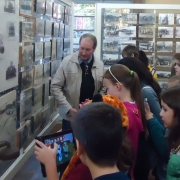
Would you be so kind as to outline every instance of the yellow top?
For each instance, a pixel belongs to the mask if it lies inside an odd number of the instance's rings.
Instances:
[[[149,64],[148,67],[148,68],[151,73],[153,76],[154,80],[158,81],[158,79],[155,68],[150,66]]]

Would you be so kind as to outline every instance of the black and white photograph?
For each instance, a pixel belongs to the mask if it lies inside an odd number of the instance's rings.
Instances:
[[[57,47],[56,45],[57,49],[56,50],[57,54],[57,58],[58,60],[62,58],[63,54],[63,39],[58,39],[57,42]]]
[[[147,55],[148,61],[150,63],[147,63],[151,66],[154,66],[154,55],[152,53],[151,55]]]
[[[47,103],[48,105],[49,95],[49,81],[46,81],[43,85],[43,105],[44,107]]]
[[[49,40],[48,42],[44,42],[44,58],[47,58],[51,57],[51,43]]]
[[[49,1],[46,1],[45,15],[48,16],[52,17],[52,14],[53,2]]]
[[[69,38],[70,38],[70,26],[68,25],[64,25],[64,37]]]
[[[113,36],[114,37],[118,37],[119,35],[119,26],[114,24],[110,24],[112,25],[106,25],[104,29],[104,35],[105,37],[109,37]]]
[[[53,26],[53,37],[58,37],[59,35],[59,23],[55,23],[54,21]]]
[[[121,32],[119,33],[121,37],[136,37],[136,26],[124,26],[123,28],[122,26],[120,30],[119,31]]]
[[[41,85],[35,86],[32,88],[32,106],[36,106],[36,108],[39,107],[41,107],[42,103],[43,88],[43,87],[42,83]]]
[[[131,45],[136,46],[136,40],[130,40],[126,41],[122,41],[120,42],[121,52],[127,45]]]
[[[16,77],[17,75],[17,66],[16,68],[13,61],[10,61],[10,64],[6,64],[8,65],[6,71],[6,80],[8,80]]]
[[[35,65],[34,68],[34,75],[33,79],[34,81],[34,85],[37,85],[42,83],[43,79],[43,64],[38,64],[40,65]]]
[[[139,41],[139,50],[143,50],[145,52],[154,52],[154,42],[152,41]]]
[[[13,13],[15,14],[15,0],[4,0],[4,12]]]
[[[66,49],[70,49],[70,38],[64,38],[64,51]]]
[[[40,128],[44,128],[48,123],[50,120],[50,108],[49,107],[45,109],[42,111],[42,121],[40,127]]]
[[[57,43],[56,39],[52,39],[51,42],[51,61],[56,60],[56,41]]]
[[[44,66],[43,69],[43,75],[44,79],[48,79],[47,78],[49,79],[50,75],[50,63],[49,62],[42,65]]]
[[[172,56],[162,56],[158,55],[157,58],[156,62],[156,66],[171,66],[172,60]]]
[[[45,13],[45,0],[36,0],[35,9],[36,13],[39,14],[44,15]]]
[[[59,60],[55,61],[52,61],[51,64],[51,78],[54,78],[54,74],[55,75],[57,70],[59,67],[61,61]]]
[[[174,25],[174,14],[170,14],[166,13],[168,14],[159,14],[159,25]]]
[[[122,16],[122,23],[127,24],[137,24],[137,13],[123,13]]]
[[[139,16],[139,24],[155,24],[155,20],[156,16],[155,13],[140,13]]]
[[[45,22],[45,36],[48,37],[52,37],[52,22],[47,20]]]
[[[176,25],[180,25],[180,14],[177,14],[176,17]]]
[[[24,91],[32,87],[33,83],[33,68],[32,70],[21,72],[20,73],[20,84],[19,82],[20,86],[21,91]]]
[[[139,26],[139,37],[152,38],[153,38],[154,34],[154,27],[152,26]]]
[[[33,53],[33,45],[29,45],[27,46],[22,46],[22,60],[20,61],[20,65],[21,67],[25,67],[29,66],[33,64],[33,56],[34,58]]]
[[[103,59],[104,65],[112,65],[117,63],[118,61],[118,54],[103,54]]]
[[[107,23],[119,23],[120,15],[119,13],[106,13],[104,16],[104,22]]]
[[[35,49],[34,47],[35,57],[35,61],[37,61],[41,59],[43,59],[43,42],[36,42],[34,45]]]
[[[40,110],[36,112],[36,113],[31,116],[31,133],[35,133],[36,130],[37,132],[41,124],[42,120],[42,111],[40,108]]]
[[[162,91],[167,89],[168,87],[168,82],[162,81],[158,81],[158,85],[159,84]]]
[[[0,97],[0,141],[2,145],[2,142],[7,142],[12,148],[15,146],[16,142],[15,143],[16,127],[17,122],[16,109],[16,91],[14,90]],[[6,164],[4,161],[0,161],[0,165],[1,167]],[[2,153],[2,151],[0,152]],[[2,156],[2,154],[0,155]],[[17,156],[18,158],[18,155]]]
[[[176,42],[176,53],[180,53],[180,42]]]
[[[34,38],[34,26],[33,19],[29,18],[26,18],[26,20],[22,22],[22,41],[25,42],[32,42]]]
[[[45,25],[45,21],[43,19],[37,18],[36,19],[36,36],[39,37],[43,37],[44,35]]]
[[[156,73],[158,77],[158,79],[161,78],[170,78],[171,76],[171,72],[165,71],[156,71]]]
[[[8,21],[7,24],[7,38],[14,38],[16,34],[15,23],[11,21]]]
[[[65,28],[64,24],[61,23],[59,29],[59,37],[64,37],[65,32]],[[69,31],[68,30],[67,35],[71,36],[70,35],[70,28]],[[67,27],[66,26],[66,28],[67,28]],[[66,37],[66,36],[65,35],[65,37]]]
[[[173,27],[158,27],[158,38],[173,38]]]
[[[118,52],[118,45],[119,41],[117,40],[110,40],[112,39],[108,40],[104,39],[106,40],[103,40],[103,51],[110,52]]]
[[[176,27],[176,32],[175,36],[176,38],[180,38],[180,27]]]
[[[172,52],[173,50],[173,42],[171,41],[157,41],[157,52]]]
[[[27,142],[30,140],[31,134],[31,121],[29,120],[28,119],[25,123],[16,130],[16,144],[19,149],[24,148],[26,148],[28,144]]]
[[[33,7],[34,3],[33,5],[33,0],[20,0],[20,16],[22,14],[26,15],[33,16]]]

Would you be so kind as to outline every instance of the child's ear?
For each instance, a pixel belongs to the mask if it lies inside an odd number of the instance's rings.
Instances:
[[[84,149],[80,142],[76,139],[75,138],[76,142],[77,150],[77,154],[79,157],[83,154],[84,150]]]
[[[120,83],[116,83],[116,87],[119,92],[121,89],[121,84]]]
[[[134,53],[132,53],[131,56],[132,57],[134,58]]]

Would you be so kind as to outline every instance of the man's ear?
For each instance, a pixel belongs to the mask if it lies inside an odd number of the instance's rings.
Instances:
[[[75,138],[76,142],[77,150],[77,154],[79,157],[84,153],[84,149],[80,142],[76,139]]]
[[[132,57],[134,58],[134,53],[132,53],[131,56]]]

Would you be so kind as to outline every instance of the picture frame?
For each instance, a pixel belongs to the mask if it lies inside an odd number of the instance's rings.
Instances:
[[[50,89],[49,84],[49,79],[47,82],[46,80],[43,84],[43,104],[42,102],[43,106],[44,106],[48,104],[49,100],[49,93]]]
[[[45,36],[48,37],[52,37],[52,22],[47,20],[45,22]]]
[[[117,40],[116,40],[107,39],[103,40],[103,51],[110,52],[118,52],[118,47],[119,41]]]
[[[31,133],[33,133],[40,132],[38,131],[41,125],[42,119],[42,109],[39,110],[31,116]]]
[[[34,14],[34,0],[19,0],[19,15],[22,16],[27,16],[27,17],[31,16],[31,18]]]
[[[57,39],[56,47],[57,59],[57,60],[62,59],[63,55],[63,39],[61,38],[62,39]]]
[[[122,38],[123,37],[136,37],[136,26],[125,26],[121,28],[120,27],[119,34]]]
[[[37,61],[41,59],[43,59],[43,52],[44,54],[43,46],[43,42],[38,42],[34,43],[34,58],[35,56],[34,60]]]
[[[158,38],[173,38],[174,28],[172,27],[158,27]]]
[[[44,43],[44,58],[50,58],[51,56],[51,42],[49,41],[45,42]]]
[[[53,26],[53,37],[57,38],[58,37],[59,37],[60,26],[59,23],[55,23],[54,21]]]
[[[56,39],[52,39],[51,42],[51,61],[58,59],[56,57],[56,49],[57,43]]]
[[[70,26],[68,25],[64,25],[64,37],[66,38],[70,38]],[[60,31],[61,31],[61,30],[60,29]]]
[[[154,27],[152,26],[147,26],[149,25],[145,26],[139,26],[139,31],[138,36],[144,38],[153,38],[154,36],[154,32],[155,34],[154,29]]]
[[[152,41],[147,41],[143,40],[145,41],[139,41],[139,50],[143,50],[145,52],[154,52],[154,42]]]
[[[64,46],[63,44],[64,50],[66,49],[70,49],[70,38],[64,38]]]
[[[176,53],[180,53],[180,42],[176,42]]]
[[[120,14],[118,13],[106,13],[104,16],[104,23],[119,23],[120,19]]]
[[[59,27],[59,37],[64,37],[65,33],[64,30],[65,32],[65,25],[61,23]],[[69,36],[70,33],[70,30],[67,32]]]
[[[46,16],[52,17],[52,14],[53,2],[49,1],[46,0],[45,13]]]
[[[36,19],[36,37],[44,37],[45,25],[45,21],[43,19],[37,18]]]
[[[163,55],[165,56],[162,55],[158,55],[157,58],[156,62],[156,66],[162,66],[171,67],[172,60],[172,56],[167,56]]]
[[[174,14],[172,13],[160,13],[159,16],[159,21],[158,19],[159,25],[174,25]]]
[[[40,107],[42,106],[43,90],[43,85],[41,84],[42,85],[34,86],[32,89],[32,106],[37,107],[37,106]]]
[[[104,36],[107,37],[119,37],[119,30],[120,30],[118,25],[113,25],[109,24],[111,25],[106,25],[104,29]]]
[[[16,33],[16,31],[15,22],[11,21],[7,21],[7,37],[10,41],[11,40],[15,39]]]
[[[157,52],[172,52],[173,50],[173,42],[171,41],[157,41]]]
[[[37,14],[44,15],[45,13],[45,0],[36,0],[35,5],[35,11]]]
[[[15,14],[15,0],[4,0],[4,12],[11,13]]]
[[[176,27],[175,39],[176,38],[180,38],[180,27]]]
[[[40,65],[35,65],[33,66],[34,70],[33,82],[34,86],[38,86],[37,85],[42,83],[43,79],[43,64],[38,64]]]
[[[153,24],[151,25],[155,24],[156,14],[154,13],[139,13],[139,24]]]
[[[104,65],[110,65],[110,66],[117,63],[118,61],[118,54],[103,54],[103,59]]]
[[[122,16],[122,23],[125,24],[137,24],[137,13],[123,13]]]
[[[50,62],[43,64],[43,75],[44,79],[49,79],[50,75]]]

